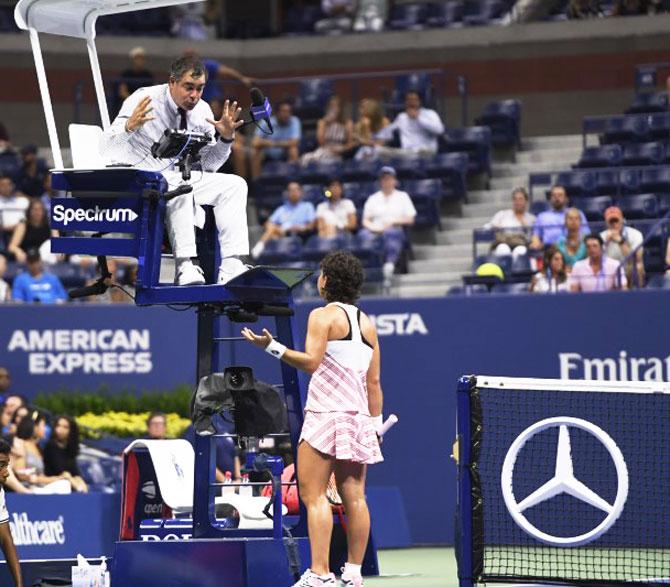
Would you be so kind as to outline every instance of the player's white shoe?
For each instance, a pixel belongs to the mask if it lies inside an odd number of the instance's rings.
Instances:
[[[204,273],[201,268],[190,261],[184,261],[177,267],[175,278],[175,283],[180,286],[191,285],[201,285],[205,283]]]
[[[359,575],[355,576],[347,575],[344,568],[342,568],[342,573],[340,587],[364,587],[364,582],[362,576]]]
[[[224,284],[241,274],[247,271],[249,267],[243,263],[238,258],[230,257],[222,260],[219,268],[217,284]]]
[[[336,577],[331,573],[324,577],[318,576],[309,569],[307,569],[300,579],[293,587],[336,587]]]

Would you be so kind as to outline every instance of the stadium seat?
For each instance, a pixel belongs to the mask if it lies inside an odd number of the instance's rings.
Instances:
[[[649,130],[647,122],[647,117],[640,115],[633,115],[629,116],[615,116],[608,119],[605,124],[605,131],[602,138],[602,142],[607,144],[614,143],[642,142],[647,140],[649,134]]]
[[[658,192],[670,192],[670,168],[664,166],[662,167],[651,167],[647,169],[643,169],[640,173],[639,192],[647,193]]]
[[[511,99],[491,102],[487,105],[482,115],[474,120],[476,124],[482,126],[488,126],[491,130],[491,136],[492,144],[500,146],[520,146],[520,129],[521,103],[517,100]]]
[[[617,204],[621,209],[626,219],[654,218],[658,216],[659,209],[658,200],[655,194],[639,194],[637,195],[630,195],[622,197],[617,200]]]
[[[335,250],[344,248],[345,242],[345,237],[324,238],[317,235],[313,235],[307,240],[300,253],[300,258],[304,261],[318,263],[330,252]]]
[[[534,272],[531,267],[530,258],[528,255],[520,255],[516,256],[513,256],[511,268],[511,275],[514,280],[528,281]]]
[[[407,4],[395,4],[391,9],[388,20],[388,28],[392,30],[420,30],[424,28],[423,23],[425,19],[427,11],[427,7],[425,3],[409,3]]]
[[[577,171],[573,172],[562,172],[557,175],[556,184],[564,186],[567,193],[571,198],[575,196],[583,196],[591,194],[595,192],[596,182],[596,173],[589,171]]]
[[[665,271],[666,238],[659,235],[654,235],[645,245],[643,255],[645,270],[647,274],[658,273]]]
[[[302,242],[300,238],[296,236],[290,236],[277,239],[273,239],[266,242],[264,250],[257,260],[258,264],[279,264],[296,261],[300,260],[300,254],[302,246]]]
[[[325,199],[324,192],[324,186],[320,183],[315,184],[303,184],[302,188],[303,190],[303,199],[306,201],[312,202],[315,206],[319,203]]]
[[[618,173],[618,193],[623,194],[631,194],[640,193],[643,191],[640,187],[641,173],[641,168],[622,168]]]
[[[486,25],[492,20],[498,19],[502,17],[506,9],[505,3],[500,0],[470,0],[464,3],[463,14],[462,20],[465,25],[471,26]]]
[[[336,177],[340,177],[343,167],[342,163],[338,162],[324,162],[314,161],[300,168],[300,181],[303,183],[320,183],[324,184],[330,179]]]
[[[429,3],[427,8],[425,22],[430,27],[434,27],[441,28],[451,26],[462,21],[463,7],[460,1],[451,0],[446,2],[435,2]]]
[[[620,193],[622,178],[625,173],[624,171],[616,170],[598,170],[595,177],[595,186],[594,193],[600,195],[611,195]]]
[[[14,178],[16,177],[20,169],[20,162],[18,154],[14,151],[9,149],[0,154],[0,174],[10,176]]]
[[[460,199],[466,197],[466,177],[468,169],[469,158],[467,153],[453,152],[455,153],[439,153],[424,163],[424,172],[427,178],[438,178],[442,180],[443,186],[443,196],[453,199]]]
[[[496,294],[524,294],[528,293],[529,286],[528,282],[517,282],[515,283],[503,283],[495,284],[492,288],[490,293],[495,295]]]
[[[627,114],[634,114],[651,113],[666,112],[668,109],[668,105],[667,92],[663,91],[659,92],[653,92],[637,94],[632,104],[625,112]]]
[[[257,182],[264,185],[280,185],[285,186],[291,179],[299,177],[300,171],[300,167],[297,163],[281,161],[268,161],[263,164],[262,172],[260,177]]]
[[[476,126],[459,129],[450,129],[445,132],[441,146],[441,151],[450,152],[467,152],[469,157],[469,171],[475,173],[480,173],[485,172],[490,174],[491,157],[490,153],[491,149],[491,129],[485,126]]]
[[[433,102],[433,84],[429,74],[420,74],[412,74],[397,76],[395,78],[395,86],[390,101],[393,105],[400,106],[400,109],[404,108],[404,102],[405,96],[408,91],[414,91],[418,93],[424,106],[430,107]]]
[[[419,229],[435,228],[442,229],[440,216],[439,203],[435,198],[424,195],[412,195],[412,201],[417,212],[413,226]]]
[[[597,221],[602,220],[605,209],[613,205],[613,199],[609,196],[595,196],[597,197],[579,198],[575,198],[571,201],[571,205],[581,210],[589,221]]]
[[[378,186],[373,182],[348,182],[343,184],[344,197],[348,198],[353,201],[355,206],[358,208],[362,207],[369,196],[378,190]]]
[[[659,142],[633,143],[624,146],[622,164],[629,166],[652,165],[657,165],[662,163],[665,157],[665,147],[663,143]],[[614,145],[610,145],[612,148]]]
[[[49,267],[48,270],[59,278],[66,289],[81,287],[85,284],[87,277],[86,273],[83,271],[79,265],[64,262],[62,263],[57,263]]]
[[[401,184],[401,188],[408,192],[413,199],[415,196],[428,197],[436,201],[439,201],[442,197],[442,182],[438,179],[426,179],[422,180],[406,181]]]
[[[656,114],[651,114],[648,118],[649,138],[656,140],[666,140],[670,139],[670,113],[660,113]]]
[[[258,191],[260,190],[255,190],[254,200],[258,218],[260,225],[264,224],[276,208],[284,203],[284,191],[280,187],[279,189]]]
[[[659,215],[664,216],[670,209],[670,193],[658,193],[657,197],[659,209]]]
[[[549,204],[547,201],[538,200],[531,202],[530,211],[532,214],[537,215],[545,211],[549,208]]]
[[[351,242],[345,244],[345,248],[347,249],[359,259],[365,268],[381,268],[384,258],[384,245],[383,238],[378,235],[370,235],[358,233]]]
[[[379,161],[372,161],[366,160],[362,161],[354,160],[349,160],[344,162],[341,173],[341,177],[344,182],[367,182],[377,180],[379,170],[382,165]]]
[[[295,104],[294,111],[295,115],[302,119],[318,119],[323,115],[327,102],[332,96],[334,92],[332,81],[321,78],[314,78],[309,80],[301,81],[299,87],[298,98]]]
[[[622,149],[620,145],[616,144],[588,147],[584,149],[578,162],[574,167],[578,168],[610,167],[619,165],[622,159]]]

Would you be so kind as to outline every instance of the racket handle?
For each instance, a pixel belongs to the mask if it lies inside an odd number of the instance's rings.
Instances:
[[[398,418],[395,414],[391,414],[386,420],[377,434],[381,437],[384,436],[386,432],[398,422]]]

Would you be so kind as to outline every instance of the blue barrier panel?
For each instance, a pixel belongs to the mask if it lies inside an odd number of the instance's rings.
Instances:
[[[401,420],[384,441],[385,463],[370,468],[369,485],[401,488],[413,543],[453,543],[453,513],[455,501],[455,466],[448,460],[455,434],[455,383],[463,373],[575,379],[670,380],[670,334],[665,317],[670,298],[666,290],[555,296],[444,297],[439,299],[363,300],[362,309],[376,317],[382,351],[382,382],[385,395],[385,413],[396,412]],[[111,388],[169,388],[178,382],[193,382],[195,357],[195,317],[191,311],[181,313],[163,309],[137,309],[132,307],[88,306],[15,308],[4,306],[0,308],[0,363],[11,368],[14,390],[29,393],[61,386],[96,389],[102,382]],[[85,373],[81,367],[71,370],[76,378],[57,372],[52,375],[30,373],[30,355],[42,353],[36,339],[29,350],[18,347],[8,352],[8,346],[17,331],[42,333],[62,329],[70,332],[75,326],[82,329],[148,330],[149,348],[128,351],[132,356],[149,351],[152,369],[145,373]],[[277,384],[275,359],[241,342],[221,346],[222,364],[251,364],[258,378]],[[302,343],[307,316],[314,304],[300,304],[297,309],[298,340]],[[221,336],[239,335],[240,326],[222,321]],[[254,329],[270,326],[269,320],[259,320]],[[75,352],[102,355],[102,350]]]
[[[88,558],[114,555],[114,542],[117,538],[120,515],[120,498],[118,494],[89,493],[91,494],[53,495],[29,495],[7,494],[7,504],[10,516],[10,527],[21,560],[74,558],[78,553]]]

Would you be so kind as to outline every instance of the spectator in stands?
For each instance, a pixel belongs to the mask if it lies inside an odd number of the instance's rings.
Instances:
[[[137,46],[130,50],[129,54],[130,62],[130,67],[126,69],[121,73],[117,91],[117,110],[119,109],[124,100],[140,88],[154,85],[154,76],[147,66],[146,50],[143,47]]]
[[[44,453],[44,469],[45,475],[54,477],[65,474],[69,474],[73,490],[77,492],[84,493],[88,492],[88,487],[82,477],[77,462],[77,457],[79,453],[79,430],[76,420],[69,416],[62,415],[56,418],[52,434],[45,446]]]
[[[300,120],[294,116],[291,103],[287,101],[282,101],[277,105],[276,114],[271,117],[271,123],[274,129],[274,133],[270,135],[266,134],[262,129],[258,128],[252,141],[252,151],[251,168],[252,178],[258,178],[261,173],[261,166],[264,159],[297,161],[299,157],[299,145],[302,133]]]
[[[551,293],[566,292],[570,291],[565,261],[562,253],[556,246],[549,246],[544,252],[542,272],[535,274],[532,279],[528,290],[533,293]]]
[[[602,231],[600,235],[604,242],[604,253],[610,258],[620,263],[627,259],[633,250],[637,250],[635,254],[635,261],[637,277],[637,283],[641,288],[644,284],[645,272],[643,256],[644,252],[642,245],[644,238],[643,234],[638,230],[625,224],[625,219],[620,208],[616,206],[605,209],[604,216],[608,228]],[[629,261],[626,266],[626,274],[629,284],[633,285],[633,262]]]
[[[446,131],[437,111],[422,107],[421,98],[418,92],[411,90],[405,95],[405,111],[400,113],[390,125],[384,128],[381,137],[388,141],[392,140],[394,132],[398,132],[400,140],[400,152],[411,154],[435,154],[438,150],[438,137]]]
[[[19,408],[25,405],[25,400],[22,396],[15,394],[6,395],[2,406],[2,410],[0,414],[0,423],[2,436],[12,435],[16,432],[16,427],[13,423],[14,415]],[[3,371],[7,373],[7,377],[9,377],[7,370],[3,368],[0,368],[0,379]]]
[[[389,119],[385,116],[384,111],[380,102],[369,98],[365,98],[360,102],[358,110],[359,121],[354,125],[354,144],[359,147],[354,158],[359,160],[364,159],[373,159],[377,157],[379,149],[383,146],[385,141],[382,137],[383,130],[390,124]]]
[[[46,436],[46,420],[45,415],[37,410],[33,410],[30,414],[22,418],[18,424],[12,448],[13,461],[12,465],[17,478],[25,485],[32,488],[39,487],[43,493],[68,493],[74,488],[71,475],[66,472],[52,476],[46,474],[43,456],[39,444]]]
[[[526,254],[529,240],[529,232],[535,222],[536,216],[528,212],[529,196],[524,187],[516,187],[512,193],[512,209],[501,210],[495,214],[491,220],[484,228],[496,231],[495,239],[491,246],[491,250],[497,255],[512,255],[517,256]]]
[[[207,2],[191,2],[173,7],[171,12],[172,18],[172,22],[171,33],[175,36],[185,39],[197,41],[202,41],[215,38],[217,30],[217,24],[220,17],[220,4],[214,0],[207,0]]]
[[[354,32],[378,32],[384,30],[384,24],[386,20],[388,12],[388,0],[359,0],[356,15],[353,26]]]
[[[14,436],[20,423],[32,410],[27,404],[23,404],[16,408],[10,422],[9,429],[9,435]]]
[[[565,217],[568,201],[567,193],[564,186],[556,185],[551,188],[549,199],[551,209],[541,212],[538,216],[535,223],[530,247],[536,250],[555,243],[565,233]],[[588,231],[588,224],[583,212],[580,211],[582,230]]]
[[[332,179],[328,184],[325,194],[328,201],[320,202],[316,209],[317,232],[319,237],[326,238],[331,238],[343,233],[356,231],[357,225],[357,218],[355,204],[349,199],[344,197],[344,192],[342,184],[339,179]]]
[[[0,123],[0,166],[4,171],[4,173],[10,176],[19,171],[19,158],[11,143],[10,138],[5,126]]]
[[[351,30],[352,22],[357,6],[357,0],[321,0],[321,9],[326,18],[320,20],[315,23],[315,32],[328,34],[339,33]]]
[[[11,177],[3,174],[0,178],[0,228],[6,239],[8,239],[16,226],[24,219],[26,210],[29,204],[29,200],[21,193],[17,191],[14,183]]]
[[[10,455],[11,449],[9,443],[2,439],[0,443],[0,547],[4,555],[8,571],[11,574],[13,587],[23,587],[23,581],[19,558],[17,552],[9,520],[9,513],[7,508],[4,489],[8,482],[13,476],[11,472],[10,461]]]
[[[600,235],[595,232],[586,236],[584,240],[587,250],[587,259],[576,262],[570,275],[570,288],[572,292],[584,292],[605,291],[628,288],[625,274],[620,268],[620,263],[605,256],[603,248],[604,242]]]
[[[397,182],[395,168],[388,166],[383,166],[380,171],[380,190],[369,196],[364,205],[361,235],[383,235],[385,250],[385,258],[383,268],[384,279],[388,284],[395,270],[395,266],[406,243],[406,236],[405,229],[414,224],[416,210],[408,193],[397,189]]]
[[[556,241],[555,245],[562,254],[564,259],[567,270],[570,271],[576,262],[586,258],[586,246],[581,234],[581,220],[580,211],[575,208],[570,208],[566,210],[565,219],[565,234]]]
[[[302,164],[305,165],[313,161],[333,162],[342,161],[343,155],[354,147],[353,132],[353,121],[345,116],[341,98],[335,95],[330,98],[324,117],[317,122],[317,139],[319,147],[315,151],[304,154],[301,159]]]
[[[21,168],[17,177],[17,186],[20,191],[27,196],[32,197],[38,197],[42,195],[45,177],[48,175],[48,167],[45,160],[37,156],[38,151],[36,145],[26,145],[20,151],[22,162]]]
[[[0,366],[0,395],[1,395],[7,399],[5,396],[9,389],[11,385],[11,378],[9,370],[5,367]]]
[[[653,0],[616,0],[611,12],[611,16],[630,16],[652,14],[658,12],[660,9],[659,3]]]
[[[599,0],[570,0],[567,10],[567,17],[570,19],[582,19],[594,17],[600,17],[604,16],[604,11],[603,11]]]
[[[39,251],[35,250],[31,250],[26,254],[27,272],[20,273],[15,279],[13,285],[13,298],[15,301],[28,302],[36,302],[48,304],[53,303],[64,303],[67,299],[67,295],[63,286],[59,278],[55,275],[45,272]]]
[[[0,254],[0,303],[7,302],[11,301],[11,289],[8,283],[3,279],[6,273],[7,269],[7,262],[6,257]]]
[[[51,174],[47,173],[44,179],[43,188],[40,198],[45,208],[47,215],[50,216],[52,199],[56,198],[61,196],[62,192],[57,191],[53,189],[52,184],[51,178]]]
[[[147,428],[147,439],[160,440],[167,438],[167,417],[165,413],[161,412],[153,412],[149,414],[146,422]]]
[[[213,59],[202,59],[202,62],[207,72],[206,80],[206,84],[202,94],[202,99],[211,104],[211,101],[217,99],[223,103],[224,99],[232,93],[227,91],[225,96],[221,80],[223,78],[233,79],[240,82],[247,87],[250,87],[255,80],[251,77],[247,76],[236,69]],[[200,59],[198,52],[191,47],[184,52],[183,56],[187,57]]]
[[[264,250],[266,241],[292,235],[305,236],[314,231],[316,223],[316,214],[313,204],[302,200],[303,194],[301,185],[296,181],[290,181],[286,189],[286,202],[276,209],[265,224],[265,231],[252,250],[250,255],[254,258],[258,258]]]
[[[12,234],[8,247],[8,252],[13,255],[17,263],[26,264],[27,252],[31,250],[43,250],[42,246],[50,240],[51,236],[57,236],[56,231],[52,231],[49,226],[49,220],[44,205],[40,199],[32,199],[26,212],[26,218],[17,225]],[[48,243],[45,248],[49,246]]]

